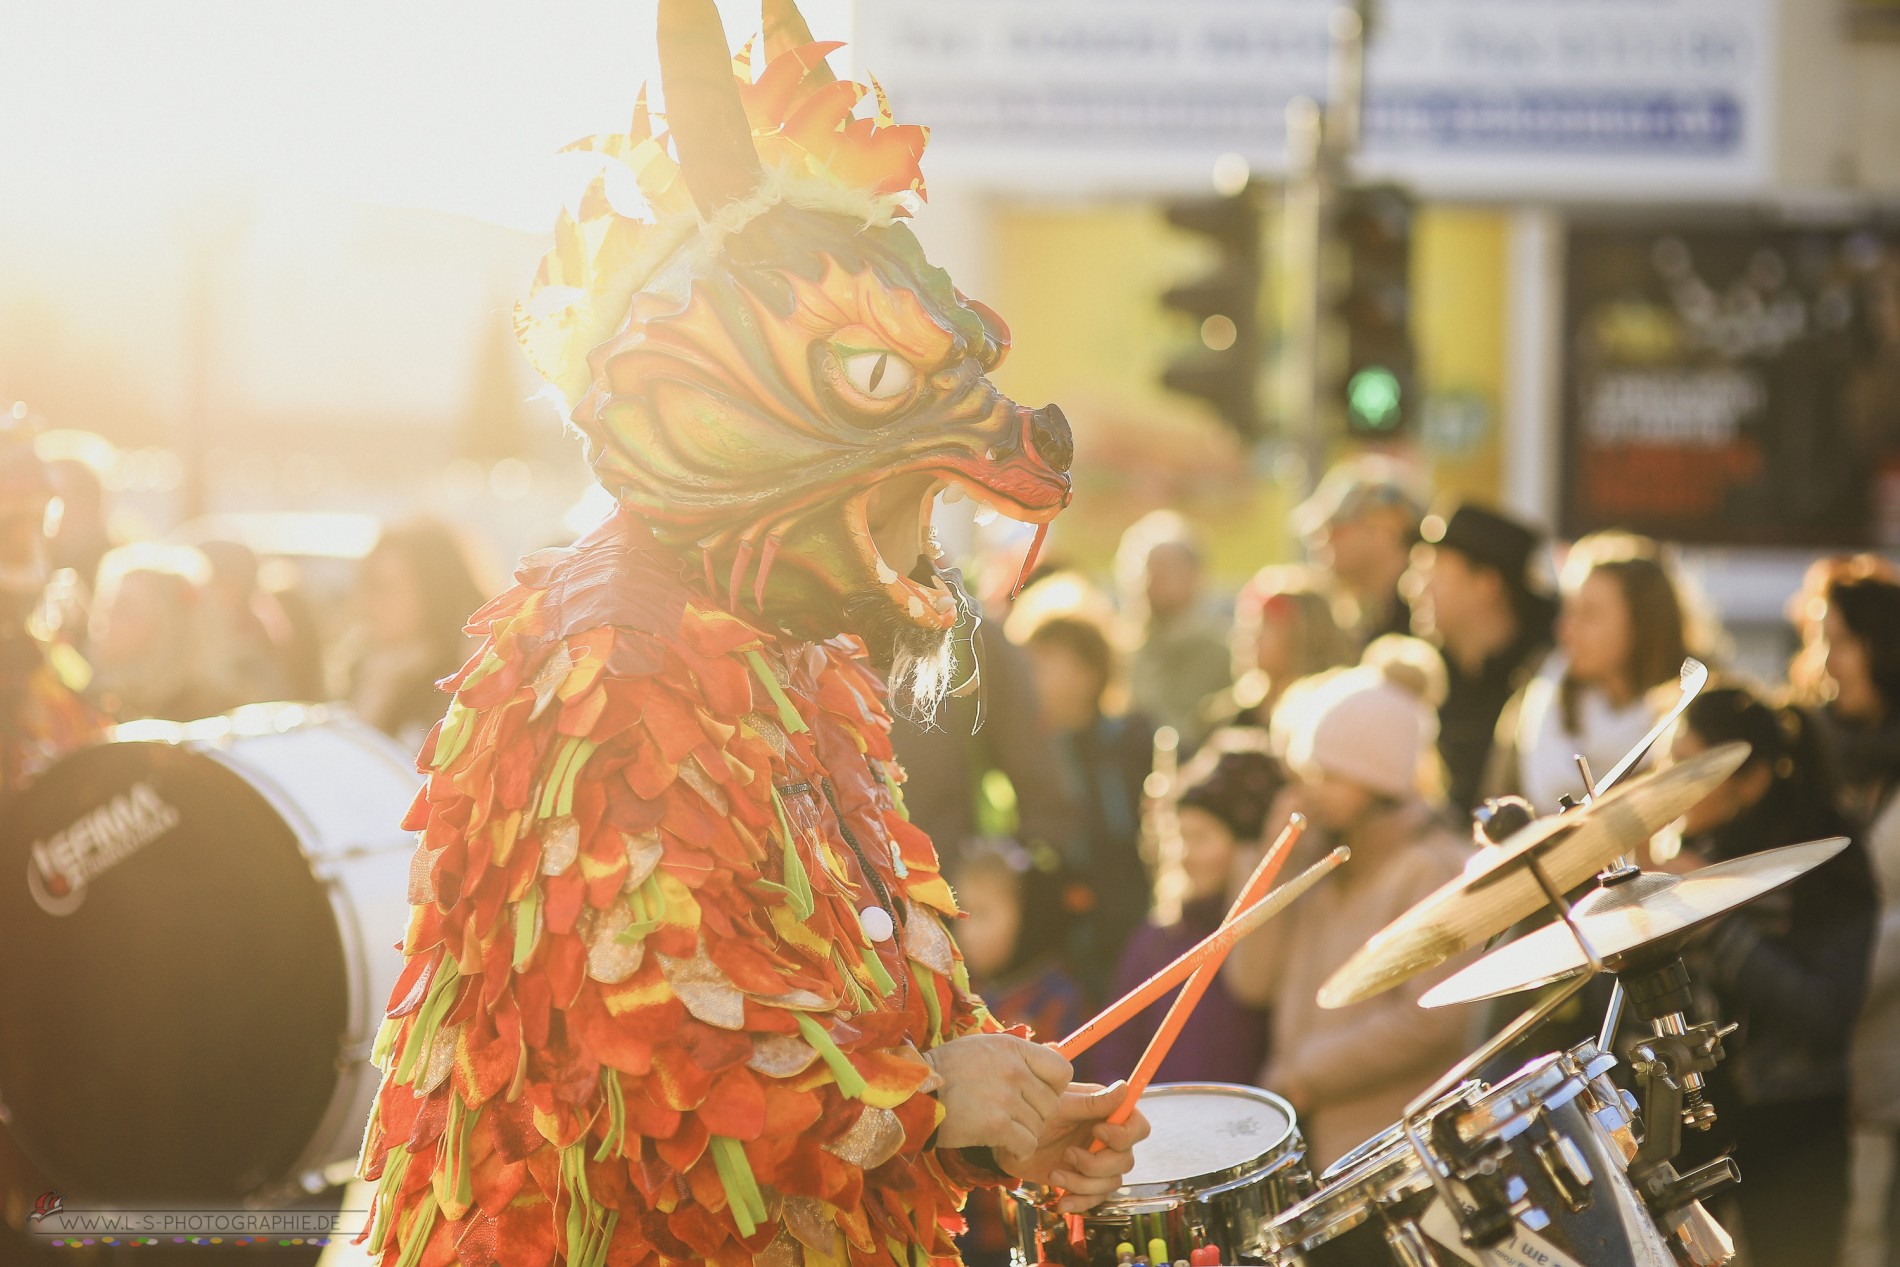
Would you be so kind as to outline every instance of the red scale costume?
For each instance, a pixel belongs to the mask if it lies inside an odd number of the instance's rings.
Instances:
[[[943,1115],[923,1050],[998,1026],[973,995],[945,922],[958,912],[929,840],[905,819],[882,666],[939,657],[971,612],[926,543],[930,497],[948,483],[1043,524],[1068,502],[1068,433],[1059,413],[1015,406],[984,377],[1007,345],[1001,324],[926,263],[901,219],[921,196],[922,129],[852,117],[866,88],[833,80],[789,0],[766,4],[763,71],[729,55],[710,0],[662,0],[659,26],[668,131],[641,104],[629,133],[582,142],[635,180],[652,218],[624,215],[605,176],[562,224],[518,325],[531,358],[565,396],[596,472],[622,509],[577,545],[528,558],[515,587],[473,618],[485,645],[448,686],[454,699],[420,755],[428,780],[405,825],[419,833],[402,972],[374,1056],[386,1075],[367,1129],[360,1174],[377,1184],[367,1242],[384,1267],[659,1263],[904,1265],[956,1261],[951,1235],[967,1189],[1000,1176],[930,1142]]]

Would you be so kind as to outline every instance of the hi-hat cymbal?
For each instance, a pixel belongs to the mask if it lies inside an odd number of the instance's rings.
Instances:
[[[1717,746],[1661,771],[1626,783],[1579,809],[1535,821],[1472,859],[1465,871],[1388,924],[1329,978],[1317,996],[1321,1007],[1338,1008],[1369,998],[1490,938],[1545,906],[1548,900],[1529,864],[1534,862],[1560,894],[1585,882],[1618,856],[1632,851],[1656,832],[1694,806],[1744,762],[1750,748],[1743,742]]]
[[[1573,919],[1599,959],[1615,970],[1633,953],[1689,931],[1795,879],[1839,854],[1850,843],[1843,836],[1764,851],[1680,875],[1648,872],[1591,891],[1572,906]],[[1423,994],[1421,1006],[1435,1007],[1490,998],[1547,985],[1584,969],[1588,964],[1568,926],[1556,921],[1491,952]]]

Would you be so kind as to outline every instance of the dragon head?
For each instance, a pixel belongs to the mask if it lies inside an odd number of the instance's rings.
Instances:
[[[918,167],[926,130],[892,122],[881,89],[833,79],[823,59],[837,44],[814,43],[790,0],[765,0],[763,71],[752,76],[750,47],[731,57],[711,0],[661,0],[659,34],[667,114],[659,131],[642,95],[629,132],[577,143],[610,159],[572,216],[565,213],[517,327],[535,365],[563,394],[599,481],[664,543],[700,554],[715,599],[804,639],[856,632],[886,661],[930,656],[967,612],[968,601],[944,573],[929,519],[936,494],[952,487],[1017,519],[1045,525],[1069,502],[1070,429],[1058,408],[1028,409],[1004,397],[987,378],[1009,347],[1006,327],[929,263],[904,221],[925,193]],[[860,101],[875,94],[876,118],[852,117]],[[624,214],[621,205],[637,199],[650,214]]]

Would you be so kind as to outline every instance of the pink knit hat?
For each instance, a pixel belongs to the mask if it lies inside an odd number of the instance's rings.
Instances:
[[[1421,695],[1425,685],[1407,665],[1366,665],[1332,674],[1288,702],[1295,709],[1287,735],[1286,760],[1297,773],[1309,774],[1316,770],[1351,781],[1386,797],[1405,798],[1418,793],[1420,770],[1437,736],[1437,715]]]

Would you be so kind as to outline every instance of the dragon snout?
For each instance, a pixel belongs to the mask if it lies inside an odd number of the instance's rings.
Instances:
[[[1029,413],[1030,440],[1036,454],[1059,474],[1068,472],[1072,464],[1074,452],[1073,437],[1065,415],[1054,403]]]

